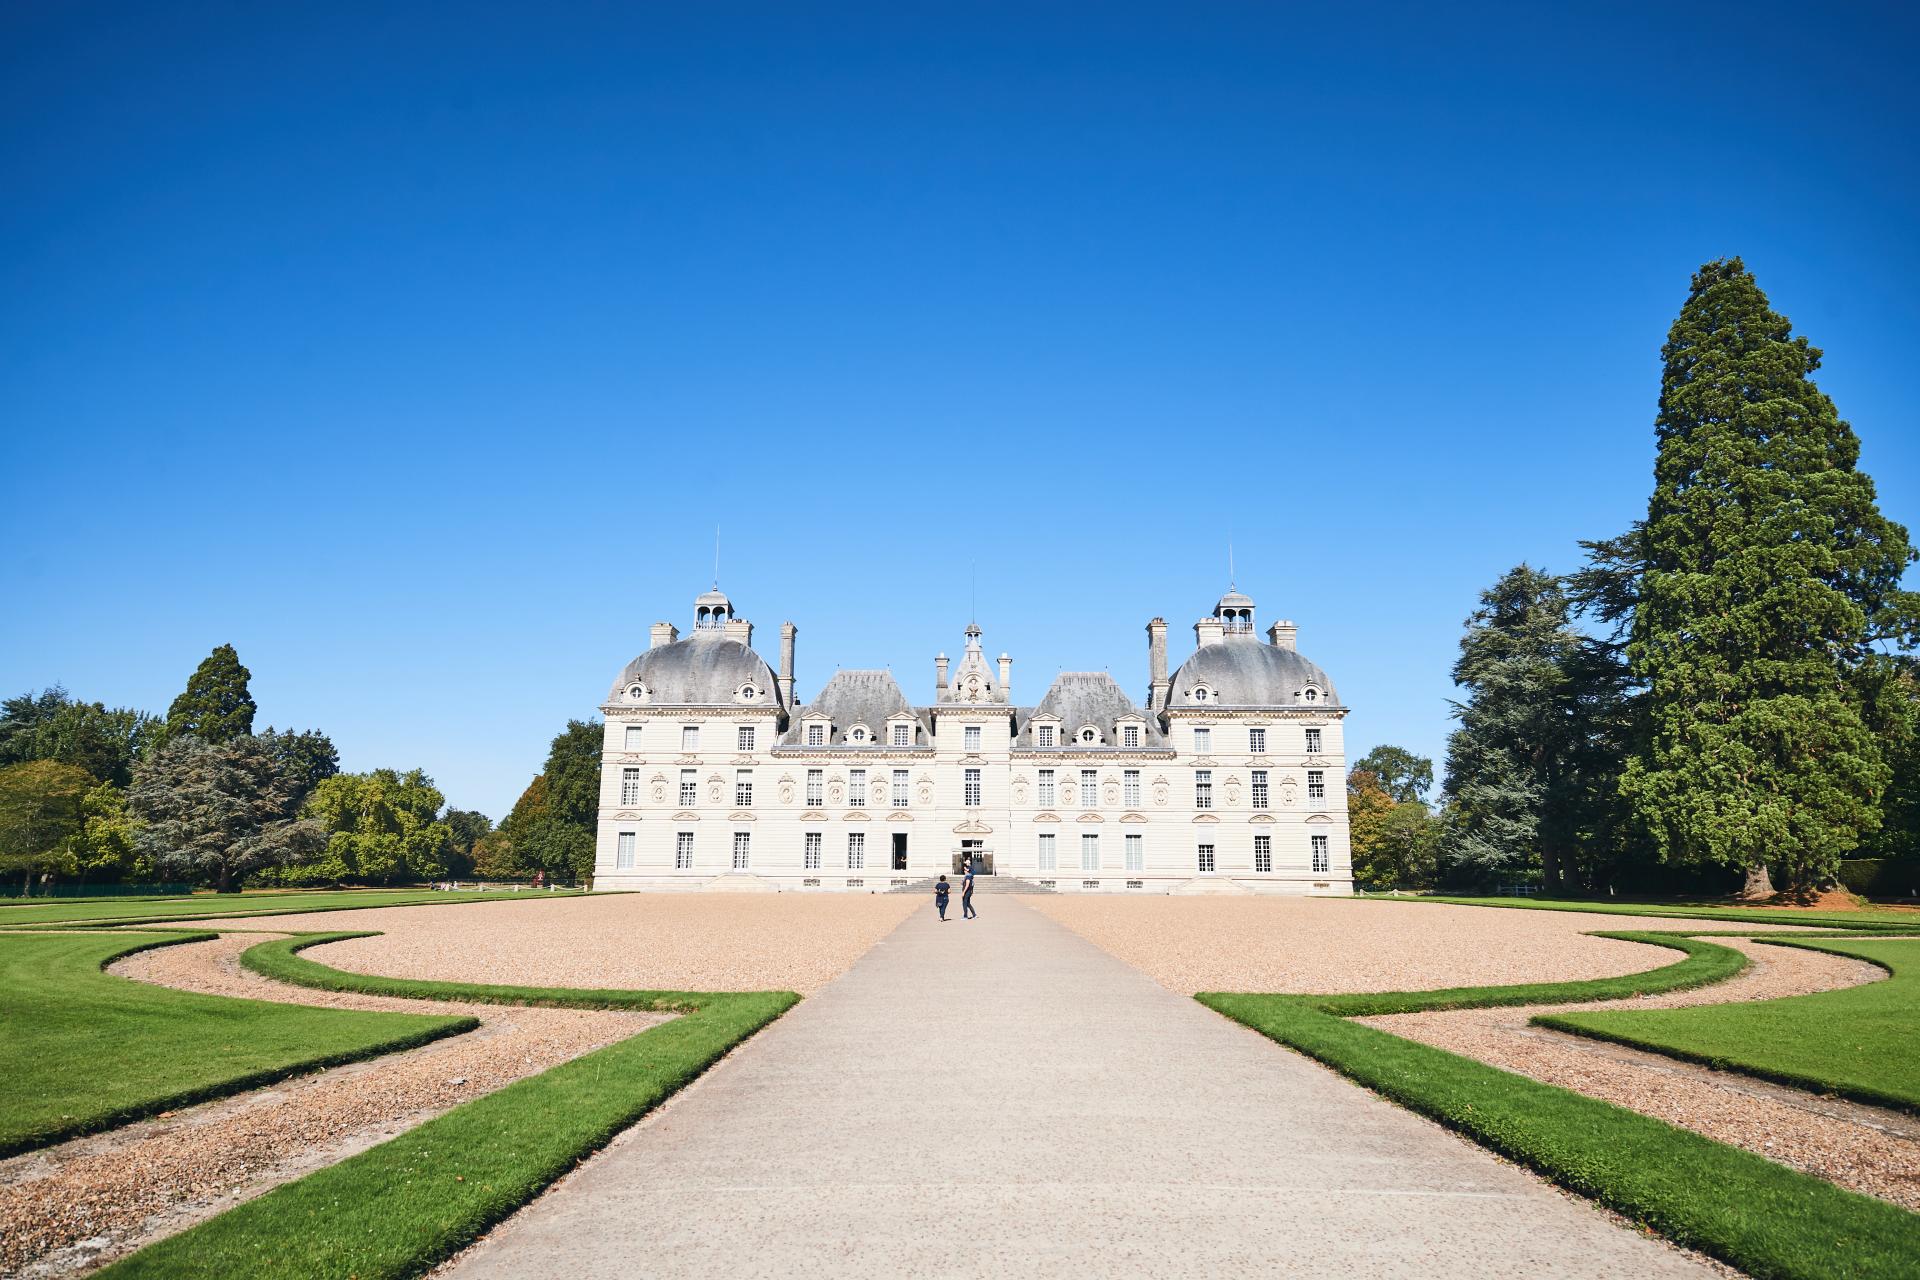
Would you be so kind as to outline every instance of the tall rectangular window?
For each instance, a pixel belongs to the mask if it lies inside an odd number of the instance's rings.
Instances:
[[[700,729],[698,725],[688,725],[682,727],[682,750],[689,752],[697,750],[699,746]]]
[[[911,725],[904,723],[895,723],[891,728],[893,746],[899,748],[909,747],[911,743],[912,729]]]
[[[866,770],[863,768],[849,769],[849,780],[848,803],[849,807],[865,807],[867,802]]]
[[[1055,745],[1055,725],[1041,725],[1036,727],[1035,733],[1036,737],[1036,746],[1043,749],[1052,749]]]
[[[1305,751],[1310,754],[1318,754],[1321,750],[1321,728],[1306,728],[1305,733],[1306,742]]]
[[[1215,871],[1215,850],[1213,844],[1198,844],[1197,853],[1197,870],[1202,873],[1211,873]]]
[[[640,769],[636,768],[624,768],[621,775],[620,800],[621,805],[634,805],[639,803],[641,791]]]
[[[624,831],[617,834],[616,857],[616,869],[633,869],[635,858],[636,833],[629,831]]]
[[[979,807],[982,802],[981,770],[977,768],[969,768],[964,771],[963,786],[963,804],[968,807]]]
[[[1122,747],[1130,749],[1137,749],[1140,745],[1140,726],[1130,724],[1121,727]]]
[[[1269,808],[1269,787],[1267,770],[1254,770],[1251,774],[1252,809],[1263,810]]]
[[[806,746],[811,747],[823,747],[826,743],[826,725],[816,722],[806,725]]]
[[[981,726],[975,725],[969,725],[963,727],[963,746],[965,751],[969,753],[976,753],[981,750],[982,734]]]
[[[1212,805],[1212,791],[1211,770],[1202,769],[1195,771],[1195,808],[1200,809],[1210,809]]]
[[[864,870],[865,832],[850,832],[847,837],[847,869],[852,870]]]
[[[1139,872],[1143,870],[1143,837],[1138,834],[1127,834],[1124,838],[1125,870],[1129,872]]]
[[[1330,868],[1328,837],[1324,835],[1313,835],[1311,841],[1312,871],[1316,873],[1327,873]]]
[[[1266,738],[1266,729],[1262,727],[1249,728],[1249,753],[1254,754],[1263,754],[1267,751]]]
[[[755,750],[756,736],[756,726],[738,726],[737,731],[737,750],[743,752]]]
[[[908,770],[895,768],[892,772],[891,783],[891,803],[894,808],[906,808],[909,804],[909,783]]]
[[[627,724],[624,729],[624,750],[631,752],[641,750],[643,745],[643,726],[635,724]]]
[[[697,788],[696,770],[690,769],[683,769],[680,773],[679,795],[681,805],[688,806],[696,804],[698,799]]]
[[[805,804],[810,807],[818,807],[824,804],[824,769],[811,768],[806,771],[804,799]]]
[[[1130,808],[1137,808],[1141,802],[1141,774],[1138,769],[1123,771],[1123,804]]]
[[[1055,771],[1051,769],[1042,769],[1038,772],[1037,803],[1040,808],[1053,808],[1056,803]]]
[[[803,870],[817,870],[821,868],[823,837],[822,832],[810,831],[803,834]]]
[[[1211,728],[1204,726],[1196,726],[1193,731],[1194,737],[1194,749],[1196,753],[1204,754],[1211,751]]]
[[[1037,868],[1042,871],[1052,871],[1057,870],[1055,836],[1049,832],[1038,836],[1037,841]]]
[[[1255,835],[1254,840],[1254,869],[1256,873],[1267,874],[1272,872],[1272,856],[1271,849],[1272,839],[1270,835]]]
[[[1323,770],[1308,770],[1307,775],[1307,794],[1310,799],[1323,799],[1325,795],[1325,775]]]
[[[734,832],[733,839],[732,866],[734,870],[744,870],[750,867],[750,832]]]
[[[1097,834],[1083,833],[1081,845],[1081,870],[1086,871],[1097,871],[1100,865],[1099,859],[1098,840]]]
[[[750,807],[753,802],[753,773],[749,770],[737,770],[734,801],[736,807]]]
[[[675,864],[676,869],[690,869],[693,865],[694,833],[690,831],[681,831],[676,833]]]
[[[1080,793],[1079,800],[1081,808],[1092,808],[1098,805],[1098,795],[1096,770],[1084,769],[1080,771]]]

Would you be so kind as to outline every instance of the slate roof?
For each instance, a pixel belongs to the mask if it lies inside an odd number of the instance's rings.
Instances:
[[[1311,683],[1320,691],[1319,705],[1340,705],[1333,685],[1325,671],[1296,651],[1249,639],[1229,639],[1199,648],[1176,672],[1171,683],[1169,708],[1182,709],[1194,706],[1255,707],[1302,706],[1302,691]],[[1194,685],[1204,682],[1215,695],[1209,703],[1195,705],[1189,696]]]
[[[863,724],[873,733],[873,746],[890,746],[888,719],[904,715],[912,716],[916,726],[914,747],[931,746],[931,735],[926,717],[909,704],[890,671],[846,669],[836,671],[813,701],[796,712],[780,745],[795,746],[804,744],[804,720],[821,716],[830,720],[829,746],[847,746],[846,732],[857,724]]]
[[[630,662],[613,683],[608,701],[623,701],[626,688],[637,681],[649,687],[651,705],[735,705],[735,692],[751,680],[760,692],[755,704],[778,706],[778,686],[772,669],[750,647],[716,629],[698,630],[684,640],[652,648]]]
[[[1045,715],[1057,717],[1061,728],[1056,741],[1061,747],[1073,746],[1081,728],[1091,725],[1099,732],[1101,746],[1115,746],[1118,742],[1117,723],[1126,716],[1142,720],[1141,748],[1162,748],[1166,744],[1157,724],[1132,702],[1107,672],[1062,672],[1057,676],[1041,702],[1017,720],[1014,747],[1033,748],[1032,719]]]

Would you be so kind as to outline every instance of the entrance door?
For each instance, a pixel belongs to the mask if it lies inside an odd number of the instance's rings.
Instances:
[[[906,833],[893,833],[892,838],[892,870],[897,871],[906,871],[908,866],[908,838]]]
[[[964,874],[970,869],[977,875],[993,875],[992,855],[985,852],[983,840],[963,838],[961,852],[955,856],[955,874]]]

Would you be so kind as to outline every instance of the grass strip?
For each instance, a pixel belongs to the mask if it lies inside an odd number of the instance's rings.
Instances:
[[[1768,925],[1808,925],[1851,932],[1892,933],[1920,931],[1920,912],[1883,910],[1852,912],[1811,911],[1797,908],[1731,908],[1700,904],[1649,903],[1527,898],[1488,898],[1457,896],[1359,894],[1350,900],[1438,904],[1528,910],[1585,912],[1597,914],[1704,920],[1722,923]]]
[[[11,1155],[315,1070],[405,1049],[475,1028],[476,1018],[338,1010],[186,992],[106,974],[108,963],[150,948],[210,940],[218,934],[192,931],[133,935],[21,933],[0,936],[0,1156]]]
[[[1827,940],[1775,935],[1760,941],[1850,957],[1874,964],[1888,973],[1887,981],[1751,1003],[1654,1010],[1608,1010],[1535,1016],[1533,1022],[1559,1031],[1599,1039],[1821,1093],[1920,1114],[1920,958],[1920,940],[1858,938]]]
[[[242,966],[265,977],[300,986],[333,991],[434,1000],[448,1000],[524,1006],[661,1011],[692,1011],[713,998],[705,992],[559,988],[433,981],[364,974],[330,967],[298,955],[302,950],[332,942],[380,935],[376,931],[306,933],[259,944],[240,954]]]
[[[401,906],[470,904],[476,902],[541,900],[583,895],[581,890],[524,892],[498,891],[464,893],[428,890],[342,890],[305,893],[198,895],[190,899],[159,899],[135,903],[132,911],[125,900],[83,899],[0,907],[0,928],[76,924],[100,927],[129,924],[239,918]]]

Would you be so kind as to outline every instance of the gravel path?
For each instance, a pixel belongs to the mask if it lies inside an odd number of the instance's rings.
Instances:
[[[1875,966],[1841,956],[1723,938],[1753,958],[1754,967],[1726,984],[1629,1001],[1409,1014],[1360,1019],[1373,1026],[1647,1114],[1828,1179],[1840,1185],[1920,1210],[1920,1121],[1900,1114],[1809,1094],[1635,1050],[1530,1026],[1527,1019],[1539,1013],[1614,1008],[1648,1009],[1772,999],[1882,980],[1886,974]]]
[[[244,934],[139,953],[111,967],[119,975],[200,992],[350,1009],[469,1014],[484,1020],[481,1029],[421,1048],[319,1073],[0,1162],[0,1275],[33,1277],[71,1274],[94,1266],[403,1131],[460,1103],[667,1020],[664,1015],[601,1011],[529,1009],[370,997],[284,986],[239,969],[237,955],[264,935]]]
[[[560,986],[709,990],[785,989],[809,994],[836,976],[925,902],[912,895],[657,893],[468,904],[455,911],[432,906],[271,917],[271,928],[288,932],[378,930],[383,936],[330,944],[304,953],[318,962],[359,972],[424,979]],[[231,921],[233,928],[262,929],[261,919]],[[221,928],[218,920],[194,923],[195,928]]]

